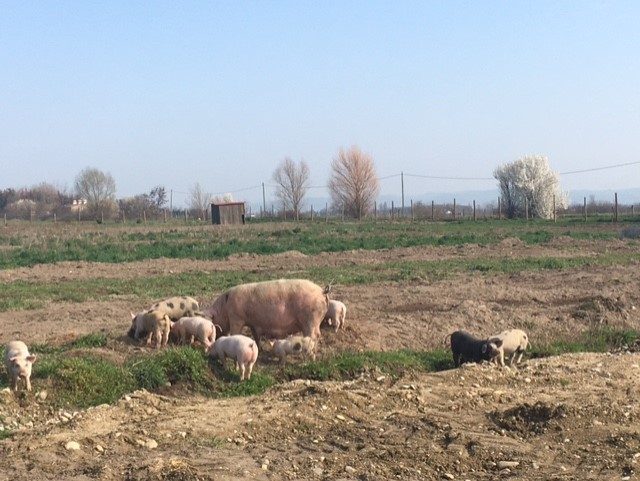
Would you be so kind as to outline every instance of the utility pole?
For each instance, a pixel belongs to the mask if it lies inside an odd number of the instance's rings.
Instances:
[[[404,187],[404,181],[403,172],[401,172],[401,194],[402,192],[401,202],[402,206],[401,204],[402,209],[401,213],[401,217],[404,216],[405,206]]]

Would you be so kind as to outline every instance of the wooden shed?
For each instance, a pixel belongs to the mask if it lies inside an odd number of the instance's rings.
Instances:
[[[212,223],[220,225],[235,224],[245,224],[245,202],[230,202],[228,203],[211,203],[211,215]]]

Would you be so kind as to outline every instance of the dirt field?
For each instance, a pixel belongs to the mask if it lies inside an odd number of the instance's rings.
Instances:
[[[0,393],[0,414],[5,425],[20,427],[12,438],[0,441],[0,479],[164,479],[168,480],[287,479],[635,479],[636,462],[640,462],[640,406],[637,399],[640,354],[624,352],[611,355],[584,354],[526,361],[519,370],[475,366],[434,374],[412,374],[395,381],[371,371],[353,382],[296,382],[278,386],[259,397],[215,400],[177,393],[167,397],[139,391],[116,404],[77,413],[59,413],[30,398],[21,408],[11,393]],[[321,356],[348,349],[375,350],[441,348],[446,335],[459,327],[489,335],[509,326],[527,329],[533,343],[575,338],[576,334],[598,325],[640,329],[640,281],[637,264],[503,274],[467,273],[436,281],[417,278],[407,282],[335,287],[334,297],[348,304],[346,329],[336,334],[326,330],[320,345]],[[238,255],[223,261],[159,260],[122,264],[64,263],[0,271],[0,283],[21,280],[51,281],[104,277],[132,278],[181,272],[253,269],[279,278],[310,266],[329,266],[341,271],[356,264],[403,260],[592,256],[602,252],[638,252],[636,244],[619,241],[579,241],[561,238],[532,248],[510,238],[495,246],[427,247],[305,256],[297,251],[273,256]],[[118,341],[129,325],[129,312],[143,306],[126,296],[104,302],[52,303],[43,309],[0,313],[0,343],[18,337],[32,342],[58,344],[85,333],[104,332],[110,336],[109,355],[123,359],[132,347]],[[80,450],[66,450],[68,441],[78,442]]]

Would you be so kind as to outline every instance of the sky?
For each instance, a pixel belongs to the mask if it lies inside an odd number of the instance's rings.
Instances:
[[[405,177],[406,194],[495,189],[494,168],[528,154],[546,155],[554,171],[563,172],[640,161],[640,1],[358,1],[46,2],[0,1],[0,188],[29,186],[46,181],[72,190],[75,175],[88,166],[109,172],[116,180],[118,197],[132,196],[163,184],[179,204],[197,181],[210,193],[235,192],[235,198],[259,199],[264,181],[270,198],[273,170],[285,156],[309,162],[314,187],[327,183],[330,163],[340,147],[356,145],[373,157],[380,178],[400,173],[490,180],[445,180]],[[620,168],[560,176],[564,190],[640,188],[640,164]],[[400,193],[399,177],[381,180],[382,195]],[[310,191],[313,196],[326,195],[323,187]]]

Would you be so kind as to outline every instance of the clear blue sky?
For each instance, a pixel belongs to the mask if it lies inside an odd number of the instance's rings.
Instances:
[[[0,2],[0,188],[28,186],[46,180],[70,188],[77,173],[89,165],[112,173],[121,197],[144,192],[159,184],[186,193],[197,180],[208,192],[228,191],[269,181],[276,164],[285,156],[310,162],[314,184],[325,184],[329,163],[339,147],[356,144],[374,156],[380,176],[403,172],[450,176],[491,177],[494,167],[528,153],[547,154],[554,169],[564,171],[640,160],[640,1],[605,1],[493,1],[446,1],[434,2],[302,2],[38,2]],[[620,169],[562,177],[565,190],[640,187],[640,165]],[[495,182],[407,180],[408,193],[494,189]],[[382,182],[383,194],[399,193],[399,182],[395,179]]]

